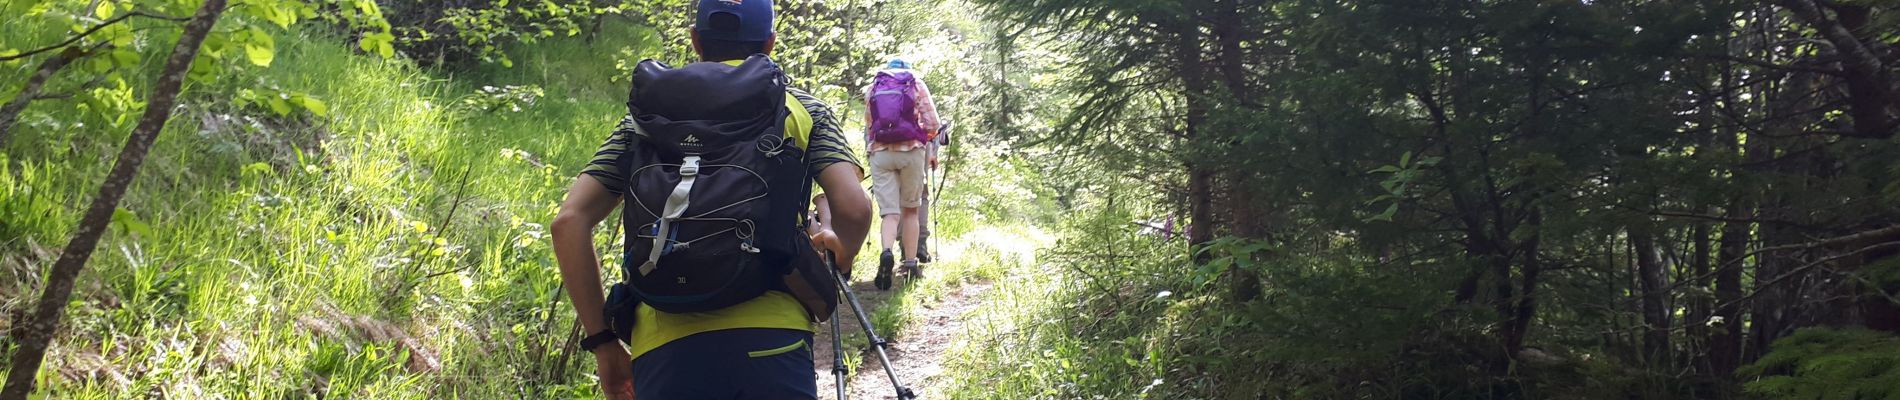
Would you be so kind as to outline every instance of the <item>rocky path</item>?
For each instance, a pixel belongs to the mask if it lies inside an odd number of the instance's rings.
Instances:
[[[943,358],[963,329],[965,315],[976,307],[992,285],[986,282],[972,283],[966,282],[955,286],[937,299],[913,306],[913,315],[908,325],[895,335],[880,331],[892,342],[888,355],[899,379],[922,399],[939,398],[932,389],[942,384]],[[847,381],[847,394],[850,399],[896,399],[896,391],[875,352],[871,349],[855,316],[850,314],[847,305],[840,305],[840,329],[846,341],[844,345],[849,354],[863,360]],[[814,341],[814,358],[820,399],[833,399],[838,395],[832,371],[833,348],[829,325],[822,325]],[[875,314],[877,309],[891,302],[893,292],[878,291],[869,282],[856,282],[854,288],[867,313]],[[922,294],[911,292],[905,294],[915,296]]]

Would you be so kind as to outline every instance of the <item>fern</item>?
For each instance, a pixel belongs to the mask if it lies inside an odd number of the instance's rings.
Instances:
[[[1757,378],[1744,386],[1747,391],[1773,399],[1825,400],[1880,399],[1900,400],[1900,336],[1861,328],[1836,328],[1819,327],[1803,329],[1774,343],[1770,352],[1756,362],[1739,370],[1738,375]]]

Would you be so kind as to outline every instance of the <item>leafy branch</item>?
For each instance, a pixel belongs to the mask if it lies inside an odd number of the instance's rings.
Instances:
[[[76,42],[102,30],[107,27],[128,20],[133,17],[142,17],[182,23],[190,20],[190,18],[166,15],[141,11],[133,11],[109,19],[80,33],[55,44],[12,55],[0,56],[0,62],[15,60],[68,47]]]

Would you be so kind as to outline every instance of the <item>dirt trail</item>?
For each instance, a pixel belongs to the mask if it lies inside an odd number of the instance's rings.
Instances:
[[[965,282],[950,290],[935,302],[917,305],[908,325],[895,335],[879,331],[891,341],[889,355],[900,380],[922,399],[935,399],[941,380],[943,356],[962,331],[965,315],[978,305],[991,286],[989,282]],[[856,317],[849,312],[848,305],[840,305],[840,330],[846,341],[843,346],[863,361],[847,382],[849,399],[896,399],[896,392],[875,352],[871,350]],[[832,366],[833,355],[830,329],[828,324],[821,326],[814,340],[814,369],[818,379],[819,399],[834,399],[837,395]],[[896,291],[878,291],[869,282],[856,282],[853,287],[868,314],[872,314],[889,302]],[[921,293],[905,293],[917,297]]]

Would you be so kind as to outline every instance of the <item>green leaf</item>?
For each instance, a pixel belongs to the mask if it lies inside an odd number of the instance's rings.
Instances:
[[[210,57],[197,57],[192,60],[192,66],[188,73],[189,78],[197,82],[207,82],[213,79],[219,71],[219,65]]]
[[[273,4],[265,9],[265,18],[282,28],[287,28],[296,22],[298,16],[296,11],[286,8],[286,6],[279,4]]]
[[[248,177],[261,177],[271,175],[274,171],[273,167],[268,162],[255,162],[245,166],[241,170],[241,175]]]
[[[98,5],[95,11],[96,16],[101,19],[108,19],[112,18],[116,11],[116,7],[114,3],[110,1],[101,1]]]
[[[1395,202],[1388,205],[1388,206],[1384,211],[1379,214],[1365,218],[1363,221],[1368,222],[1380,222],[1378,221],[1388,222],[1392,221],[1399,209],[1399,204]]]
[[[395,39],[392,33],[385,32],[365,34],[359,41],[359,47],[366,52],[379,55],[385,58],[391,58],[395,55],[392,43]]]
[[[254,26],[250,28],[250,42],[245,45],[245,52],[248,60],[253,64],[262,67],[268,67],[274,59],[274,39],[260,28]]]
[[[203,59],[207,56],[213,59],[222,60],[224,51],[230,46],[230,39],[224,35],[208,35],[205,39],[202,45],[203,49],[200,56],[195,59]]]
[[[279,116],[287,116],[292,110],[290,104],[284,99],[280,97],[271,97],[267,102],[267,104],[272,111]]]
[[[139,235],[148,237],[153,236],[152,229],[149,225],[142,221],[138,217],[134,212],[121,208],[116,208],[111,218],[112,223],[117,224],[128,231]]]
[[[122,48],[118,48],[109,53],[110,58],[119,66],[130,66],[138,64],[141,55],[138,52]]]
[[[309,111],[310,113],[319,117],[327,117],[327,106],[323,101],[306,96],[300,95],[297,97],[300,106]]]
[[[100,35],[115,46],[120,47],[132,47],[137,36],[130,26],[123,24],[114,24],[116,25],[106,27],[100,30]]]

